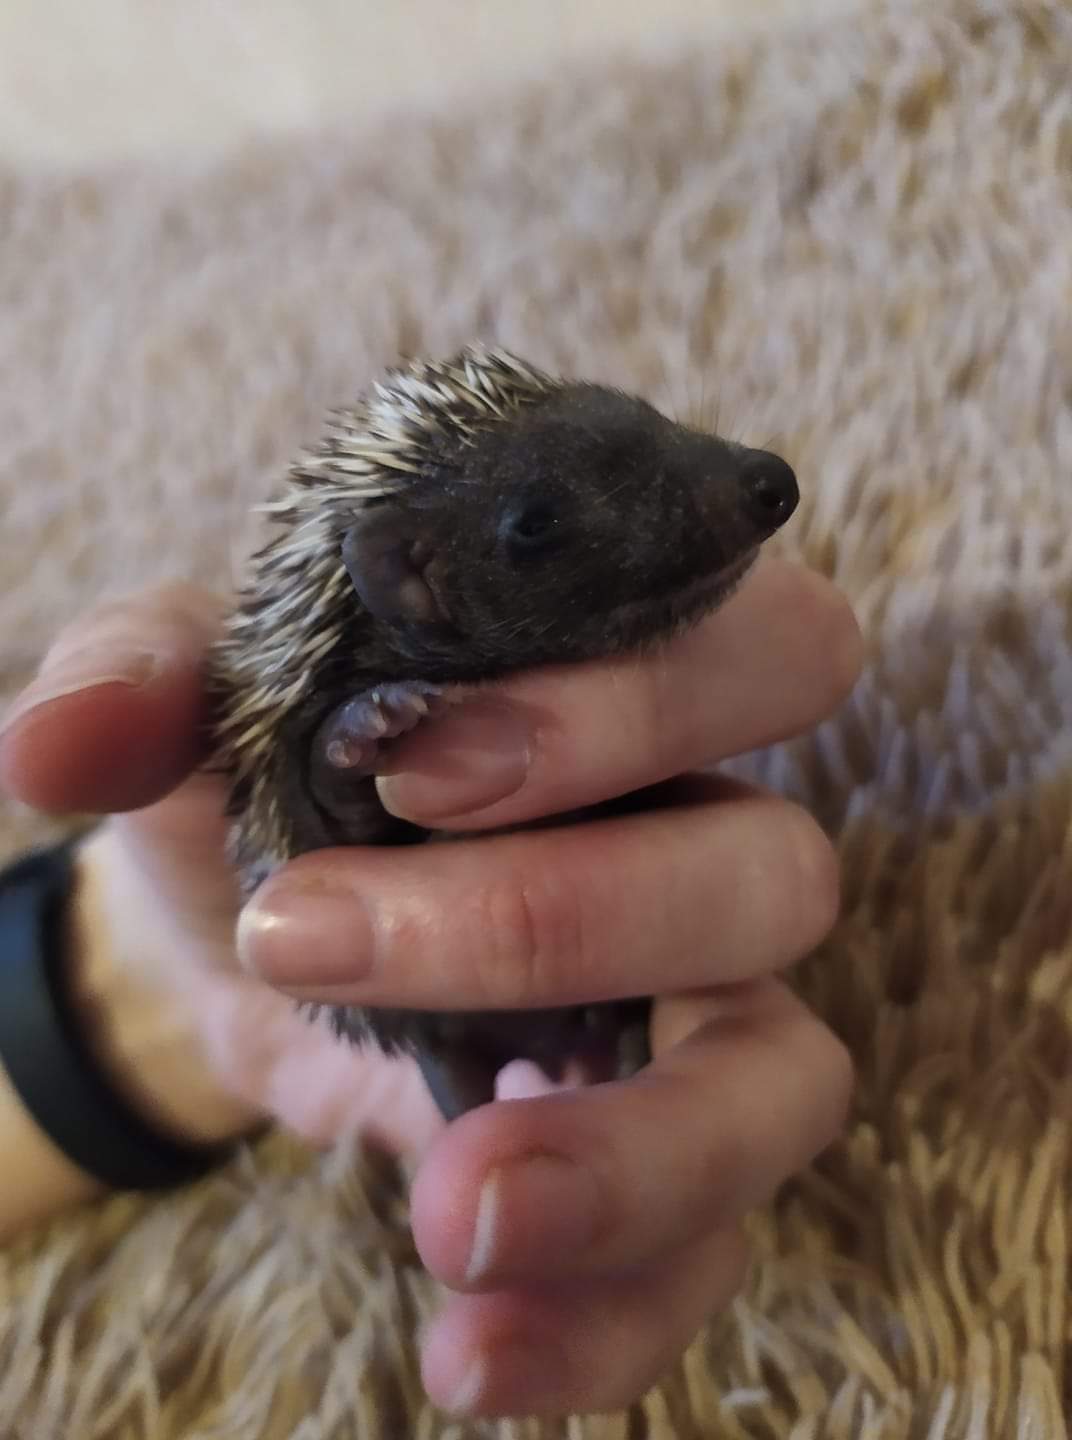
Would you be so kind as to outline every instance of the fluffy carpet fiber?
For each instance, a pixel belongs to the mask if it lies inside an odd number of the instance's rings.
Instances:
[[[785,543],[849,591],[868,636],[868,669],[850,705],[815,738],[742,762],[741,769],[807,802],[838,836],[846,874],[843,922],[798,980],[855,1053],[860,1085],[846,1138],[754,1222],[755,1265],[745,1294],[633,1413],[554,1426],[453,1426],[424,1402],[412,1335],[435,1296],[413,1258],[399,1179],[368,1155],[314,1155],[278,1136],[193,1192],[151,1203],[118,1198],[0,1256],[0,1435],[15,1440],[329,1440],[448,1435],[693,1438],[1063,1437],[1070,1407],[1069,1118],[1072,1012],[1072,9],[1056,0],[935,0],[644,64],[589,67],[463,114],[401,117],[373,134],[316,137],[230,157],[210,170],[2,177],[0,501],[0,684],[12,694],[57,626],[99,593],[169,576],[224,582],[246,535],[243,517],[332,405],[405,350],[439,353],[475,336],[498,339],[538,362],[638,389],[680,412],[701,408],[731,434],[780,446],[800,472],[805,499]],[[31,816],[5,815],[5,850],[43,831]]]

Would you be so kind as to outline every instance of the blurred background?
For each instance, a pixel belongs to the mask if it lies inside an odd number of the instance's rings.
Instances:
[[[368,0],[236,0],[223,4],[199,0],[178,5],[155,0],[7,0],[0,8],[0,153],[58,161],[114,157],[167,146],[211,148],[252,135],[315,127],[484,86],[500,87],[562,55],[594,56],[623,48],[651,52],[689,27],[764,26],[796,14],[810,16],[851,7],[852,0],[582,0],[542,0],[538,3],[503,4],[498,0],[403,0],[387,5]]]

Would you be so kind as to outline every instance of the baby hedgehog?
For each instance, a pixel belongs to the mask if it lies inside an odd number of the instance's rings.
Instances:
[[[379,803],[374,780],[385,746],[445,704],[453,687],[485,682],[521,668],[625,654],[666,639],[713,610],[742,578],[763,542],[788,520],[799,500],[795,474],[781,458],[670,421],[646,402],[610,388],[553,377],[500,350],[472,346],[442,362],[412,362],[392,371],[351,408],[334,413],[320,447],[293,465],[281,497],[265,507],[278,528],[254,561],[206,670],[217,756],[228,785],[233,858],[246,897],[278,865],[306,851],[355,844],[401,844],[430,839],[430,833],[390,816]],[[332,1009],[337,1034],[416,1057],[436,1102],[448,1119],[493,1098],[497,1072],[513,1059],[530,1058],[554,1076],[568,1060],[609,1054],[619,1075],[644,1062],[648,1000],[522,1013]]]

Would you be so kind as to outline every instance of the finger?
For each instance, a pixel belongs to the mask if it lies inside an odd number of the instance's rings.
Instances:
[[[397,744],[387,762],[390,772],[377,783],[387,808],[411,820],[459,829],[492,828],[586,806],[805,731],[833,711],[855,682],[861,658],[860,632],[843,596],[824,578],[784,561],[762,562],[737,595],[712,617],[662,650],[643,657],[533,671],[462,703]]]
[[[450,1412],[481,1415],[550,1416],[624,1409],[667,1373],[707,1320],[730,1302],[743,1283],[748,1253],[739,1234],[732,1230],[709,1234],[700,1244],[681,1250],[663,1266],[619,1276],[598,1286],[580,1283],[561,1290],[517,1291],[452,1299],[426,1332],[422,1347],[422,1380],[433,1401]]]
[[[565,827],[390,852],[368,848],[326,851],[299,858],[270,878],[242,913],[238,946],[246,966],[296,997],[337,1003],[441,1009],[526,1009],[618,998],[657,990],[668,993],[748,978],[795,962],[821,939],[836,919],[838,895],[837,859],[825,835],[803,809],[755,791],[723,804],[700,804]]]
[[[831,1143],[844,1124],[852,1070],[843,1046],[781,982],[768,981],[735,994],[716,993],[690,1001],[694,1030],[631,1080],[483,1107],[457,1120],[428,1155],[413,1185],[412,1222],[420,1254],[430,1271],[454,1289],[497,1290],[507,1285],[596,1278],[652,1262],[716,1229],[735,1224]]]
[[[64,631],[47,656],[38,675],[9,712],[0,739],[0,779],[16,798],[45,812],[101,814],[137,808],[168,792],[198,762],[202,698],[199,669],[205,647],[212,634],[218,607],[204,591],[176,586],[102,606]]]

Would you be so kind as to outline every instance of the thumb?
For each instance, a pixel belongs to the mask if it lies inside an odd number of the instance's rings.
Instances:
[[[205,651],[216,632],[221,603],[206,592],[190,586],[171,586],[100,606],[62,632],[47,655],[36,678],[16,700],[0,728],[0,782],[16,799],[45,812],[101,815],[140,808],[164,796],[183,780],[202,758],[204,701],[200,670]]]

